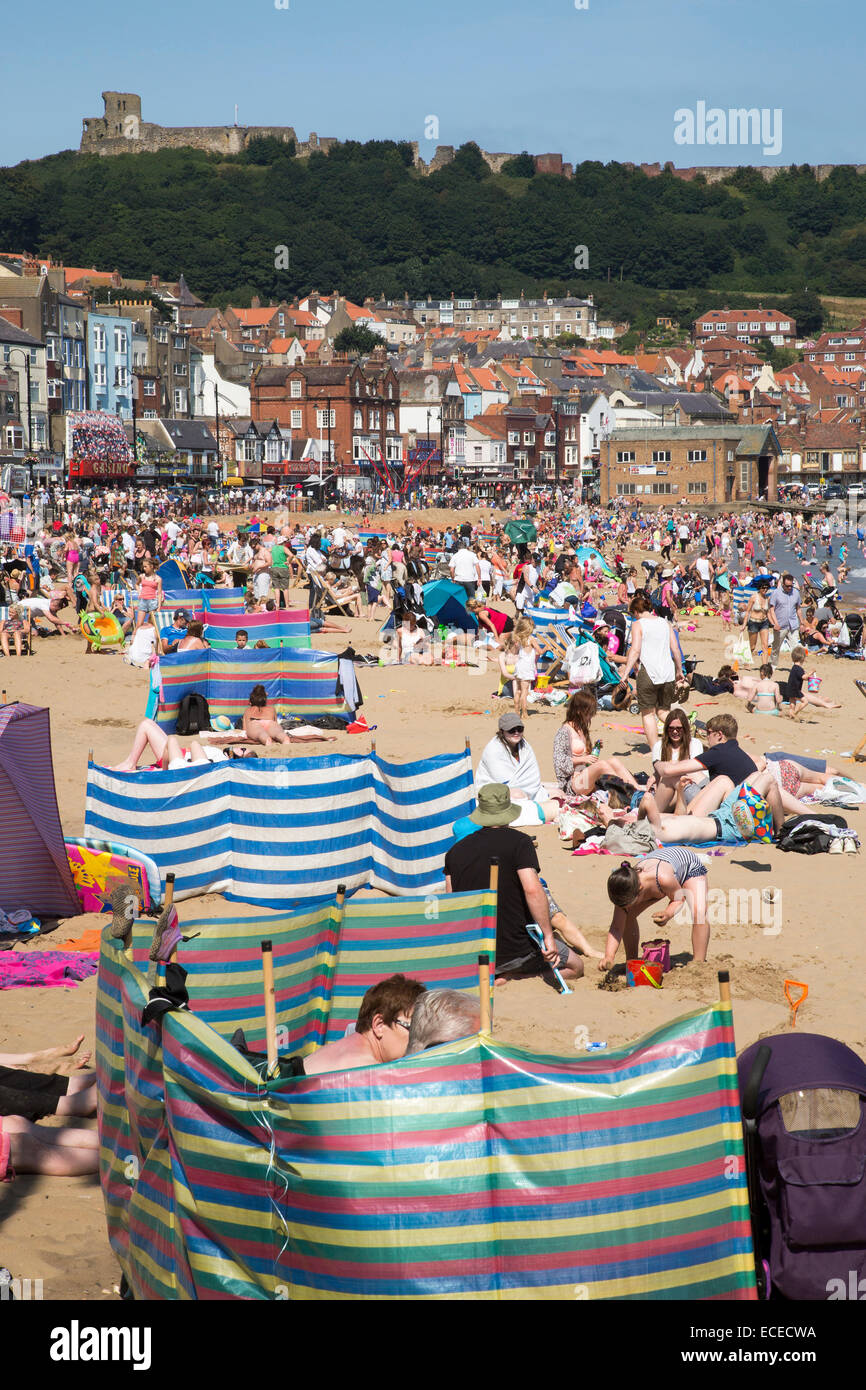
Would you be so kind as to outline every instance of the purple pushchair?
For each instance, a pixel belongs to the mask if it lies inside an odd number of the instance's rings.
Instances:
[[[797,1301],[866,1298],[866,1064],[846,1045],[828,1037],[797,1032],[767,1038],[747,1049],[737,1060],[758,1289],[761,1297]]]

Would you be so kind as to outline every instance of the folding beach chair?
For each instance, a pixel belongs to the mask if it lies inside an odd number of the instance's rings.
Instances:
[[[312,596],[310,606],[311,617],[335,612],[341,615],[349,617],[353,616],[346,600],[341,598],[336,594],[328,583],[319,576],[310,574]]]

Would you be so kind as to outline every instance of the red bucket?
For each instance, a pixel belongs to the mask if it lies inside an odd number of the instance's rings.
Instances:
[[[627,961],[626,981],[629,987],[649,986],[661,989],[663,980],[663,968],[661,963],[637,959]]]

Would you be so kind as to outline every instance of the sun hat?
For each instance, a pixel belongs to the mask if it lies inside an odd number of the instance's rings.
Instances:
[[[469,819],[483,826],[491,827],[508,825],[520,816],[520,808],[512,804],[508,787],[503,784],[487,784],[479,790],[476,810],[470,813]]]
[[[512,711],[500,715],[498,723],[498,729],[503,732],[508,732],[524,726],[524,720],[519,715]]]

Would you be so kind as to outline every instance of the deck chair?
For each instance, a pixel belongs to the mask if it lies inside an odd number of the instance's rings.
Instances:
[[[539,634],[539,640],[543,642],[546,648],[551,654],[553,659],[545,674],[548,682],[553,681],[564,665],[569,647],[573,644],[573,640],[565,626],[551,624]]]
[[[310,578],[312,594],[310,606],[311,617],[316,616],[323,616],[327,613],[336,613],[349,617],[353,616],[345,601],[336,594],[328,583],[319,576],[310,574]]]

